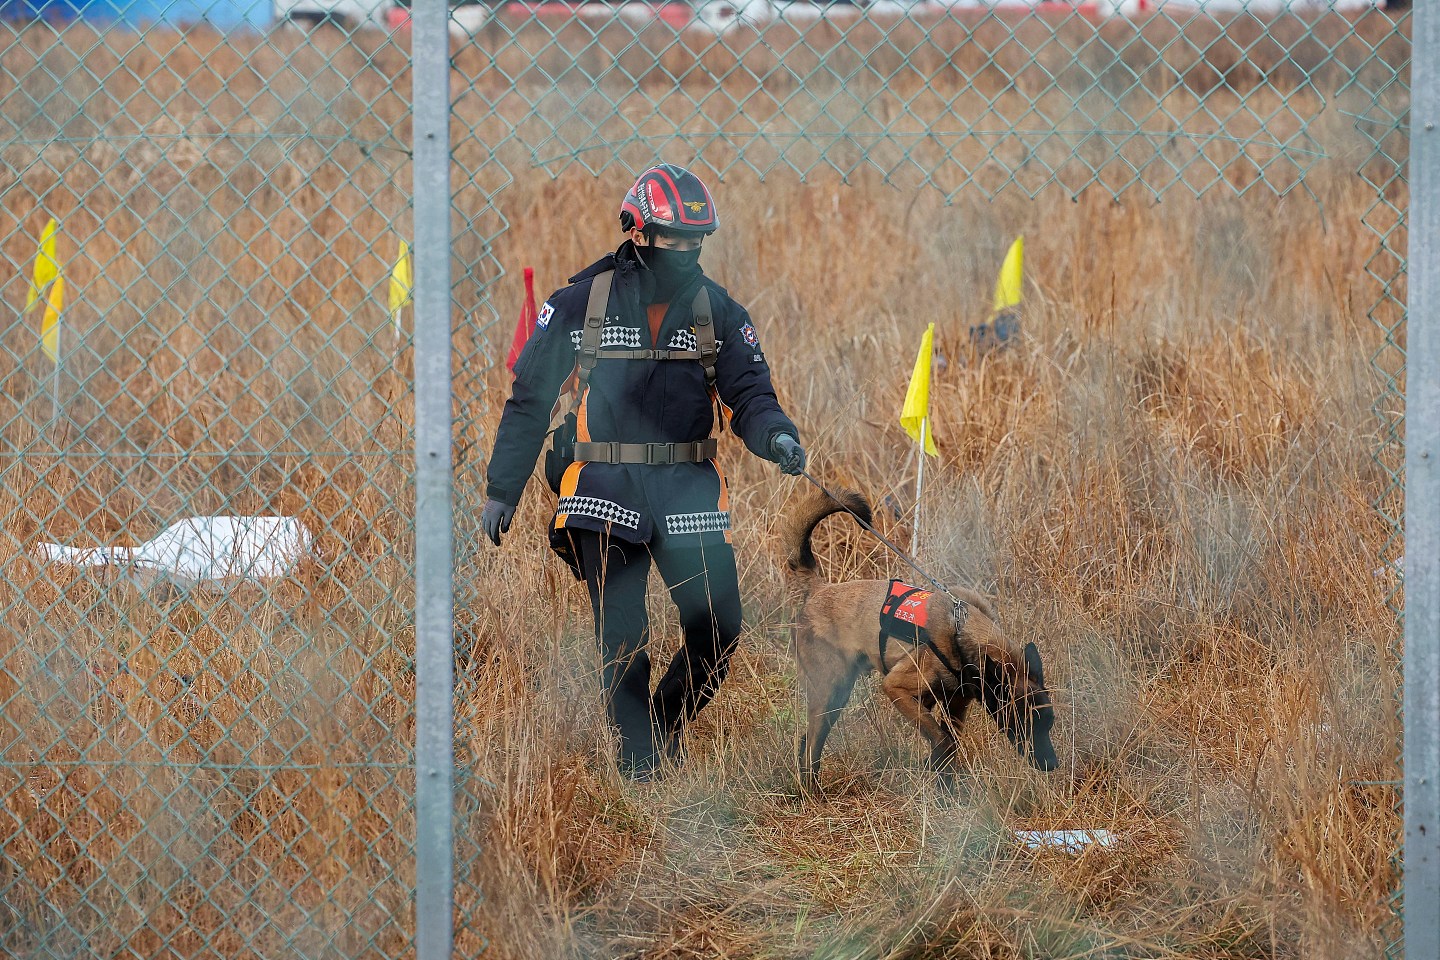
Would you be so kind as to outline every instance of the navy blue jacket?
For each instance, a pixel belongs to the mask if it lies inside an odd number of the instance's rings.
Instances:
[[[757,334],[748,313],[719,286],[703,274],[673,296],[653,345],[646,313],[653,282],[628,242],[570,279],[570,285],[552,294],[539,311],[537,327],[516,363],[511,396],[504,408],[488,470],[488,496],[511,505],[518,503],[544,442],[557,396],[575,371],[592,278],[606,270],[614,270],[600,353],[578,408],[579,440],[633,442],[693,442],[712,435],[717,410],[698,361],[605,359],[606,349],[697,349],[690,308],[701,282],[709,288],[718,351],[715,387],[732,429],[755,455],[772,460],[771,441],[781,433],[800,435],[777,401]],[[567,528],[599,530],[637,544],[674,536],[731,530],[728,493],[723,472],[714,460],[664,465],[575,463],[564,473],[551,537]]]

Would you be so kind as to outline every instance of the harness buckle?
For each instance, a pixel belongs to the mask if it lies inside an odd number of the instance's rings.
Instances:
[[[675,462],[674,451],[675,443],[646,443],[645,465],[669,465]]]

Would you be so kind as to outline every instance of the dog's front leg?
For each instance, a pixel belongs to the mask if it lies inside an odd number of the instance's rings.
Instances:
[[[953,761],[958,750],[958,743],[949,725],[938,722],[929,708],[933,701],[922,681],[917,691],[898,670],[888,676],[882,685],[887,695],[906,718],[914,722],[931,747],[929,765],[935,773],[939,786],[948,791],[954,787]]]

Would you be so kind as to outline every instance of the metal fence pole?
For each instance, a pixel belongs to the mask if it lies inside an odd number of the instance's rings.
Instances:
[[[1412,958],[1440,958],[1440,735],[1440,595],[1440,419],[1440,325],[1435,322],[1440,306],[1440,65],[1440,10],[1429,3],[1415,5],[1413,20],[1407,335],[1405,426],[1406,435],[1404,685],[1404,838],[1403,859],[1405,956]]]
[[[414,347],[416,494],[416,645],[417,697],[416,754],[416,960],[450,960],[453,947],[453,575],[451,230],[449,52],[447,0],[415,0],[413,9],[412,86],[414,119],[415,325]]]

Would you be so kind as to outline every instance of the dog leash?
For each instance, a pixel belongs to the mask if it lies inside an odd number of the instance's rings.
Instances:
[[[896,555],[922,576],[938,590],[955,602],[961,602],[945,586],[926,571],[912,558],[898,547],[848,506],[844,501],[829,490],[809,473],[802,469],[799,473],[824,494],[839,505],[856,520],[858,524],[874,536]]]

